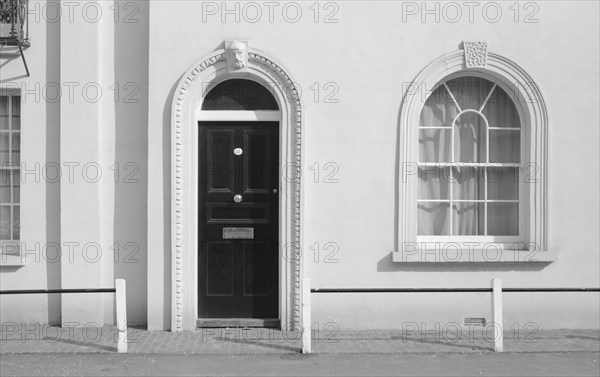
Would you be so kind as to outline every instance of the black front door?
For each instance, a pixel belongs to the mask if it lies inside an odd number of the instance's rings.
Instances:
[[[253,318],[274,319],[279,317],[278,254],[279,129],[278,122],[199,122],[199,230],[199,286],[199,318],[230,319],[248,319]]]

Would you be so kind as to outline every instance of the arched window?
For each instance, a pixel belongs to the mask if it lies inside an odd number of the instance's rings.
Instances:
[[[202,110],[214,111],[221,110],[250,110],[254,111],[263,110],[279,110],[278,105],[272,93],[266,88],[255,81],[242,79],[230,79],[218,84],[208,92],[203,101],[202,106]]]
[[[499,54],[486,50],[485,54],[476,51],[479,61],[469,60],[473,52],[469,44],[471,50],[460,49],[439,57],[427,65],[405,89],[399,117],[399,151],[398,155],[397,240],[393,261],[400,262],[550,262],[557,260],[556,253],[547,249],[547,139],[548,118],[546,105],[540,90],[530,75],[516,63]]]
[[[418,129],[419,147],[418,172],[418,235],[422,241],[443,240],[446,236],[451,240],[507,241],[518,242],[522,233],[520,180],[521,146],[521,121],[515,104],[506,92],[498,85],[486,79],[473,76],[466,76],[443,81],[427,99],[421,112]]]

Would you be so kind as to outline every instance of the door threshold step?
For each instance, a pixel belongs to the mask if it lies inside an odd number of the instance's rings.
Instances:
[[[234,328],[255,327],[276,328],[280,327],[280,319],[269,319],[247,318],[200,318],[196,320],[196,328],[220,328],[229,327]]]

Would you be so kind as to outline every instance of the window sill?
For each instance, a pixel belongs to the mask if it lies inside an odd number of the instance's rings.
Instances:
[[[0,256],[0,267],[20,267],[25,266],[25,262],[23,258],[20,257],[22,256],[16,255],[9,255],[3,254],[1,255]]]
[[[392,251],[393,262],[404,263],[549,263],[558,261],[558,254],[554,251],[521,250],[501,249],[503,250],[494,249],[480,250],[482,249],[462,250],[458,250],[454,249],[438,251],[430,250],[410,250]]]

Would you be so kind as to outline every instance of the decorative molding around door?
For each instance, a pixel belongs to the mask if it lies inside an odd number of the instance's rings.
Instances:
[[[197,204],[195,161],[198,151],[196,134],[202,101],[206,93],[218,83],[228,79],[239,78],[253,80],[261,84],[271,91],[279,105],[281,113],[280,161],[281,167],[280,207],[281,211],[280,242],[282,297],[280,317],[282,325],[295,330],[300,324],[301,234],[301,193],[299,169],[301,165],[302,139],[302,119],[300,97],[292,79],[281,66],[261,52],[247,47],[247,64],[242,71],[231,70],[227,63],[227,50],[221,49],[199,61],[183,75],[175,91],[172,105],[171,124],[171,331],[192,330],[196,329],[197,271],[197,229],[194,208]]]

